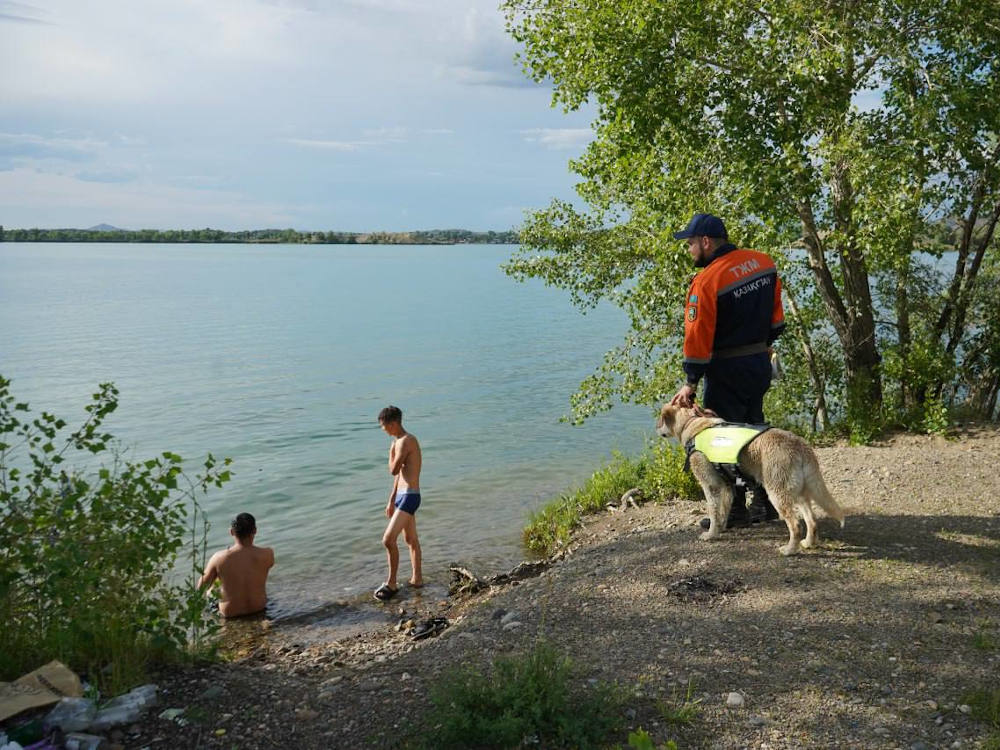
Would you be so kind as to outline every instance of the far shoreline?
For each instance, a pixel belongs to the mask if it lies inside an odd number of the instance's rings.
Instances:
[[[11,229],[0,226],[0,242],[45,243],[121,243],[144,244],[295,244],[318,245],[444,245],[477,244],[502,245],[519,244],[519,236],[515,230],[491,231],[475,231],[463,229],[439,229],[398,232],[299,231],[294,229],[277,229],[273,228],[231,231],[207,228],[201,229],[153,229],[127,230],[105,225],[86,229],[66,228],[37,228]]]

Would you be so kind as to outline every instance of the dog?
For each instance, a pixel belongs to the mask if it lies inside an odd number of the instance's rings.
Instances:
[[[814,547],[817,541],[816,523],[812,506],[813,501],[830,517],[844,525],[845,512],[830,494],[822,477],[816,455],[810,446],[799,436],[784,430],[773,428],[760,434],[739,453],[738,464],[741,471],[762,485],[789,531],[789,542],[778,549],[784,556],[798,554],[800,547]],[[730,482],[699,450],[690,455],[691,471],[701,486],[707,503],[711,527],[700,536],[704,541],[720,537],[732,504],[733,492]],[[683,446],[703,430],[724,422],[712,412],[667,404],[662,407],[657,423],[657,432],[664,437],[675,437]],[[805,519],[806,535],[803,540],[799,534],[798,515]]]

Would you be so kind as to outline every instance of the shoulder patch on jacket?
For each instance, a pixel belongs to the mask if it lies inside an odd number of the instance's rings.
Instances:
[[[695,321],[697,318],[697,307],[694,305],[690,305],[688,309],[687,317],[689,321]]]

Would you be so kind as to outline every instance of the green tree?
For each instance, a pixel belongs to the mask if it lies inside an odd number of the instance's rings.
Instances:
[[[522,62],[533,80],[553,82],[553,103],[568,110],[596,104],[595,137],[583,156],[572,162],[587,211],[559,201],[529,216],[522,234],[522,248],[507,268],[516,277],[535,276],[568,289],[583,306],[610,297],[630,311],[633,331],[581,390],[574,404],[578,417],[607,406],[613,392],[640,399],[672,392],[680,327],[677,301],[691,269],[671,235],[697,209],[723,215],[740,244],[782,254],[778,265],[803,267],[809,274],[803,300],[815,293],[842,353],[844,392],[848,418],[860,433],[884,400],[882,350],[891,345],[907,371],[930,352],[954,358],[970,332],[969,312],[984,256],[996,252],[995,228],[1000,215],[999,125],[1000,121],[1000,29],[997,0],[828,0],[824,2],[712,0],[505,0],[508,30],[523,46]],[[949,282],[914,306],[910,300],[922,250],[939,256],[946,250],[957,251]],[[905,402],[915,403],[943,390],[943,369],[903,387]],[[954,228],[946,244],[925,242],[940,221]],[[887,297],[876,297],[876,279],[888,281]],[[882,327],[883,309],[894,317]]]

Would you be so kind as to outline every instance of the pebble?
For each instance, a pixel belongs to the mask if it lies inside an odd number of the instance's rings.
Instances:
[[[763,717],[754,715],[749,718],[749,723],[751,726],[760,727],[766,726],[767,720]]]
[[[516,630],[522,627],[522,623],[516,620],[512,620],[503,625],[503,630],[508,632]]]
[[[309,708],[300,708],[295,711],[295,718],[301,721],[312,721],[318,717],[318,712]]]
[[[222,687],[218,685],[213,685],[200,694],[197,699],[200,702],[213,700],[222,696],[224,691]]]
[[[511,622],[516,621],[519,616],[517,612],[512,611],[505,613],[500,619],[501,626],[505,626]]]
[[[742,695],[737,692],[730,692],[727,696],[726,701],[726,705],[731,708],[743,706],[745,701]]]
[[[963,704],[958,706],[958,710],[964,714],[970,714],[972,710],[968,704]]]
[[[914,742],[909,746],[909,750],[931,750],[929,746],[925,742],[917,740],[919,741]]]

